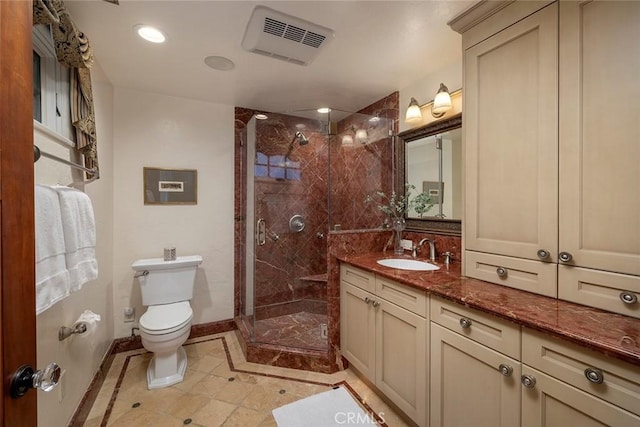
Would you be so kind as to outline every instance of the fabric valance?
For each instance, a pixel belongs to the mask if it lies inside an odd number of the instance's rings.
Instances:
[[[57,60],[63,65],[70,68],[70,90],[71,120],[76,132],[76,149],[83,153],[85,167],[98,169],[96,128],[90,70],[94,60],[93,53],[86,35],[76,27],[62,0],[33,0],[33,20],[34,24],[50,25]]]

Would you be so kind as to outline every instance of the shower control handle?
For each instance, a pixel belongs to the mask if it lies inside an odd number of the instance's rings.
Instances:
[[[267,233],[266,232],[266,223],[264,219],[265,218],[259,218],[256,225],[256,242],[258,246],[262,246],[266,244]]]

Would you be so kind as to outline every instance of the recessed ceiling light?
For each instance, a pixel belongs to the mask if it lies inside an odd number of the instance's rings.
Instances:
[[[325,114],[329,113],[331,110],[330,108],[326,107],[320,107],[322,108],[318,108],[317,111],[318,113]]]
[[[166,41],[167,37],[163,32],[158,29],[147,25],[139,24],[134,26],[134,29],[139,36],[144,39],[150,42],[155,43],[162,43]]]
[[[220,56],[209,56],[205,57],[204,61],[206,65],[213,69],[223,71],[227,71],[232,70],[235,66],[234,62],[227,58]]]
[[[264,120],[268,119],[268,117],[267,115],[262,113],[259,113],[255,115],[256,119],[260,120]]]

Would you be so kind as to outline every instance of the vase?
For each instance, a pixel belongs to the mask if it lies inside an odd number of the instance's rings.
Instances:
[[[406,224],[405,223],[405,219],[401,217],[397,218],[392,218],[392,222],[391,226],[393,230],[394,234],[394,255],[404,255],[404,249],[401,244],[402,232],[405,228]]]

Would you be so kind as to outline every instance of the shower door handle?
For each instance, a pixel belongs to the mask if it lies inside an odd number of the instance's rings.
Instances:
[[[266,231],[266,223],[264,219],[265,218],[259,218],[257,222],[256,229],[257,227],[256,238],[256,242],[258,246],[262,246],[265,245],[266,241],[267,234]]]

